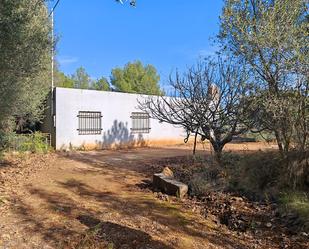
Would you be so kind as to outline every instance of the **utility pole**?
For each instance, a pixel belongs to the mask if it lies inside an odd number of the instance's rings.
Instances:
[[[56,2],[54,6],[53,6],[49,15],[50,18],[51,16],[51,26],[52,32],[51,30],[52,35],[51,40],[52,45],[51,50],[51,96],[50,101],[51,99],[50,106],[50,111],[52,123],[53,128],[52,129],[56,127],[56,123],[55,108],[54,103],[55,105],[54,96],[54,55],[54,12],[56,8],[60,1],[61,0],[56,0]]]
[[[51,51],[51,107],[50,105],[51,110],[51,114],[53,121],[55,127],[55,123],[54,106],[54,12],[56,8],[60,1],[61,0],[57,0],[54,6],[53,6],[49,15],[50,18],[51,16],[51,21],[52,35],[51,40],[52,44]]]
[[[54,83],[54,12],[60,1],[61,0],[57,0],[55,4],[52,8],[50,13],[49,16],[51,16],[52,35],[52,42],[51,59],[51,74],[52,72],[51,79],[51,83],[52,91],[53,93]]]
[[[51,30],[52,35],[51,40],[51,92],[50,101],[51,99],[50,106],[50,111],[52,122],[52,126],[54,127],[56,126],[55,122],[54,103],[54,7],[53,7],[50,14],[51,16],[51,26],[52,32]]]
[[[52,42],[51,59],[51,89],[53,93],[54,83],[54,9],[53,7],[51,14],[51,18],[52,34]]]

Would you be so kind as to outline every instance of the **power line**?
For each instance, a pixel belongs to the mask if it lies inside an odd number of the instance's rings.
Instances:
[[[51,15],[54,11],[58,5],[60,1],[61,0],[57,0],[57,1],[51,10],[51,12],[50,12],[48,17],[52,16]]]
[[[40,3],[44,3],[45,1],[48,2],[55,1],[53,0],[37,0],[37,1],[34,6],[34,12],[35,12]],[[59,4],[60,0],[57,0],[57,1],[53,7],[48,15],[48,17],[50,17],[53,11],[54,11],[58,4]]]
[[[134,7],[136,6],[136,0],[130,0],[130,5]],[[127,2],[128,0],[115,0],[118,2],[122,4],[124,4],[124,1]]]

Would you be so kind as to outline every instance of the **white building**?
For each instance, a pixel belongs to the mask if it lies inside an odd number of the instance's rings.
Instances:
[[[58,150],[70,148],[82,148],[89,149],[119,147],[128,147],[150,145],[163,145],[183,143],[183,139],[185,136],[183,129],[165,123],[161,123],[156,120],[149,118],[148,114],[143,112],[138,109],[138,100],[146,96],[135,94],[89,90],[62,88],[54,88],[53,106],[49,108],[41,130],[51,134],[52,138],[52,145]]]

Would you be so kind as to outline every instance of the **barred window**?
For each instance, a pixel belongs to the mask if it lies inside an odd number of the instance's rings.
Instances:
[[[131,116],[132,122],[132,126],[131,130],[132,132],[143,133],[149,133],[151,128],[150,127],[150,118],[148,113],[140,112],[132,112]]]
[[[97,135],[101,134],[102,128],[102,124],[101,119],[102,117],[101,112],[83,111],[79,111],[78,116],[78,129],[79,135]]]

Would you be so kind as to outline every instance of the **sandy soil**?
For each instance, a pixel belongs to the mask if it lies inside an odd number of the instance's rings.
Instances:
[[[178,200],[165,201],[158,198],[150,191],[143,191],[139,186],[146,178],[145,169],[152,161],[168,157],[191,155],[189,147],[170,147],[168,148],[150,148],[114,151],[73,152],[52,154],[43,156],[29,156],[9,165],[0,165],[0,182],[2,178],[0,190],[0,248],[77,248],[77,242],[86,239],[85,233],[91,228],[99,224],[101,229],[102,245],[106,242],[112,248],[177,248],[182,249],[223,248],[263,248],[252,237],[244,235],[239,236],[235,233],[231,233],[195,212]],[[272,147],[262,144],[236,145],[234,149],[246,151]]]

